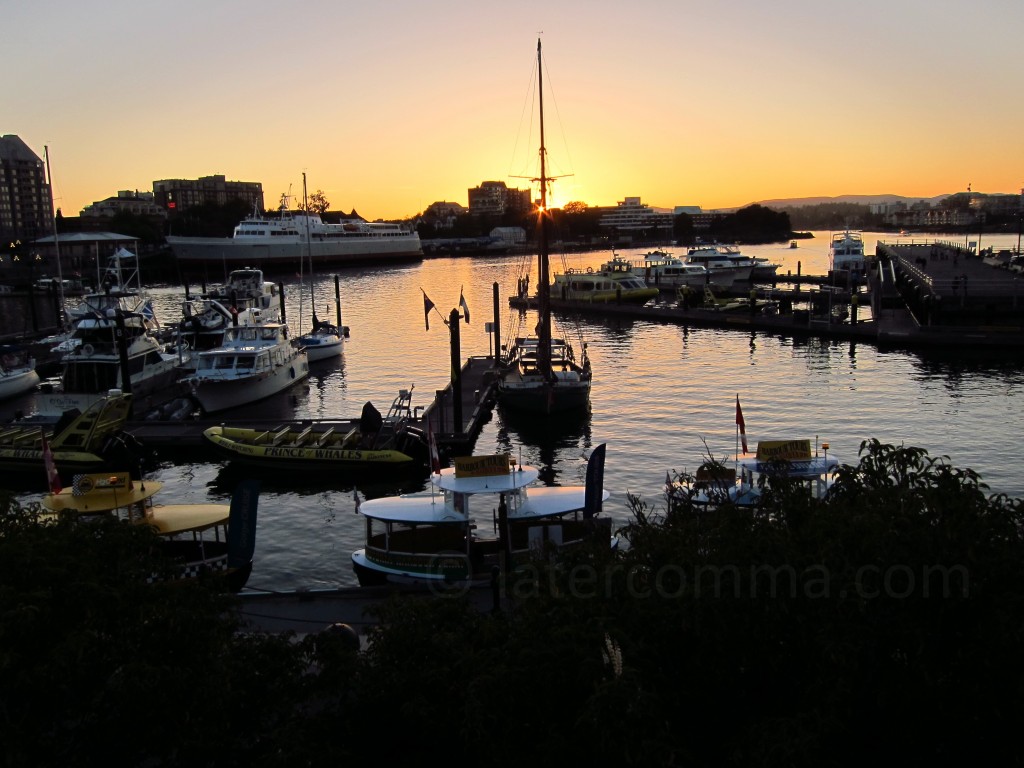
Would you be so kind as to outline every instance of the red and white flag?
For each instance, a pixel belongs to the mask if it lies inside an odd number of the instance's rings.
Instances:
[[[62,492],[62,486],[52,453],[45,432],[41,432],[42,442],[42,453],[49,486],[51,493],[56,494]]]
[[[748,452],[748,445],[745,430],[745,423],[741,408],[739,399],[737,393],[736,402],[736,423],[742,446],[742,450],[744,454]]]
[[[439,454],[435,437],[432,428],[430,420],[428,418],[427,423],[428,446],[431,469],[432,473],[439,473],[441,469]]]

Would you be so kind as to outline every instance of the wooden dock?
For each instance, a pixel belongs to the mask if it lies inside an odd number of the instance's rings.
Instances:
[[[472,357],[465,361],[457,379],[435,393],[434,400],[425,408],[420,416],[411,420],[410,425],[426,430],[429,424],[441,452],[450,453],[470,451],[483,426],[490,419],[495,397],[494,360],[490,357]],[[316,432],[332,428],[341,433],[358,425],[358,419],[315,419],[275,420],[246,419],[237,421],[222,418],[178,421],[129,421],[124,429],[149,447],[167,451],[182,450],[194,455],[198,452],[213,452],[204,439],[203,432],[211,426],[220,425],[277,431],[290,426],[301,430],[312,426]]]

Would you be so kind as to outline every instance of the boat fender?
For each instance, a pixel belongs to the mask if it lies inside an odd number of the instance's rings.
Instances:
[[[592,267],[588,267],[587,270],[587,274],[593,274],[594,271]]]
[[[296,374],[295,375],[295,371],[294,367],[290,367],[289,372],[290,373],[290,377],[294,379]]]
[[[84,344],[81,348],[81,352],[83,356],[87,357],[91,357],[94,353],[94,347],[90,344]]]

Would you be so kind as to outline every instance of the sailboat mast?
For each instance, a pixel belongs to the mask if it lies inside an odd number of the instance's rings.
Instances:
[[[316,322],[315,304],[313,295],[314,291],[313,266],[311,251],[311,243],[310,226],[306,180],[306,175],[303,171],[303,207],[305,216],[306,230],[306,248],[310,266],[310,285],[312,322],[315,330]],[[300,252],[300,265],[302,257]],[[300,318],[300,328],[301,326],[301,316]],[[300,286],[300,295],[301,293],[301,284]]]
[[[65,317],[65,300],[59,240],[55,216],[56,212],[54,201],[54,191],[48,151],[48,146],[44,144],[44,154],[46,169],[46,177],[49,188],[50,196],[50,218],[53,234],[57,267],[60,308],[61,317]]]
[[[539,106],[540,166],[539,246],[538,323],[537,329],[538,345],[537,363],[540,373],[547,379],[551,379],[551,343],[548,233],[546,154],[544,131],[543,90],[543,69],[541,53],[541,42],[538,38],[537,52],[538,62],[538,100]]]

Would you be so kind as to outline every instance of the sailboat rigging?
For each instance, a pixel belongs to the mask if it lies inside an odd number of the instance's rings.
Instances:
[[[591,364],[584,343],[579,361],[568,339],[553,337],[550,303],[550,276],[548,234],[550,214],[547,208],[548,185],[551,180],[547,175],[544,126],[543,75],[541,44],[539,39],[537,46],[540,161],[540,199],[538,210],[538,252],[537,323],[534,335],[516,336],[507,354],[500,359],[497,390],[499,402],[514,409],[549,414],[582,410],[588,407],[592,378]]]
[[[310,223],[305,173],[303,173],[303,211],[306,227],[306,253],[309,260],[312,330],[298,338],[297,342],[300,347],[304,347],[310,363],[340,356],[343,351],[342,329],[325,320],[319,320],[316,315],[314,293],[314,274],[311,249]],[[301,299],[303,258],[300,253],[300,327],[302,322]]]

